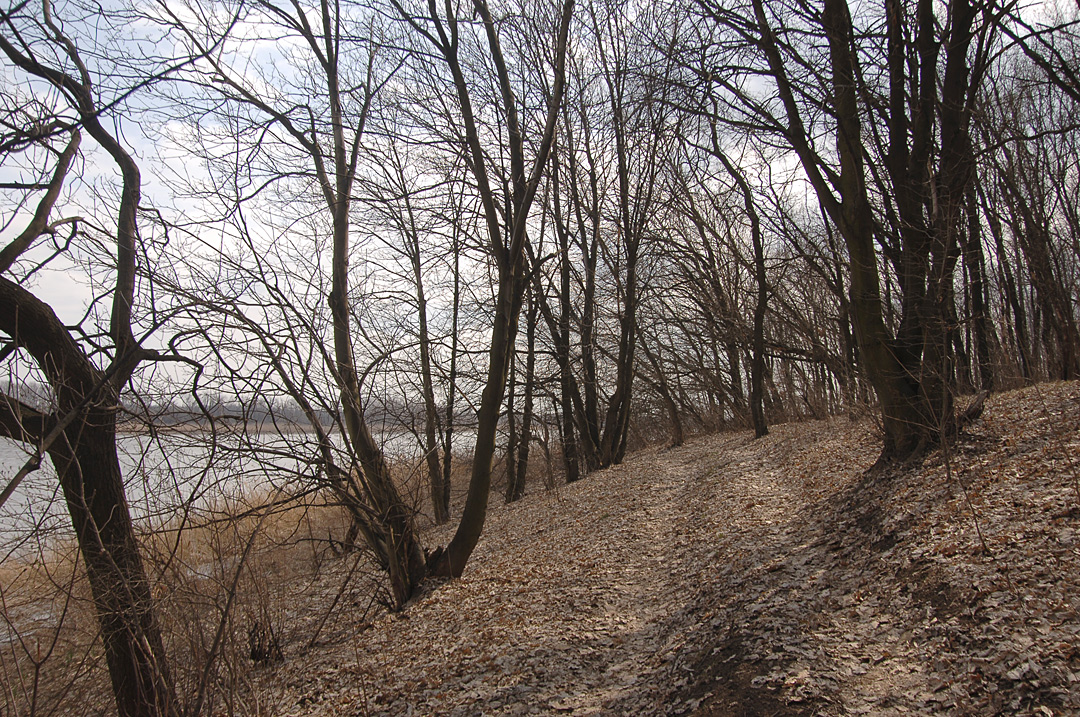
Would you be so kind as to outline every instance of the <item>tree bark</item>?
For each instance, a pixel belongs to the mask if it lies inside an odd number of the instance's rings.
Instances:
[[[15,344],[25,349],[45,372],[57,398],[57,412],[37,436],[2,430],[16,440],[42,441],[50,423],[73,411],[76,418],[48,450],[54,464],[85,564],[119,715],[174,715],[179,712],[150,591],[127,504],[116,449],[116,416],[120,405],[110,375],[97,370],[73,340],[53,310],[22,287],[5,278],[0,278],[0,330],[12,337]],[[117,356],[116,363],[132,365],[132,359]],[[19,423],[16,415],[13,422],[1,421],[4,427]]]
[[[508,467],[508,486],[506,494],[506,502],[513,502],[520,499],[525,492],[530,450],[535,384],[535,347],[537,312],[537,302],[534,298],[529,301],[526,324],[526,362],[525,369],[524,402],[517,444],[517,449],[513,474],[511,477]]]
[[[0,330],[11,337],[12,345],[28,352],[45,376],[56,398],[56,413],[47,424],[73,416],[61,438],[49,446],[86,569],[118,712],[125,717],[178,714],[178,706],[150,590],[126,499],[116,446],[116,418],[120,408],[119,393],[147,352],[137,345],[132,332],[136,252],[138,248],[137,214],[141,196],[141,173],[133,157],[103,125],[91,78],[74,43],[61,32],[46,5],[42,22],[48,28],[57,53],[75,67],[79,76],[71,76],[44,64],[0,35],[0,49],[16,67],[56,87],[70,102],[84,129],[107,153],[119,169],[122,181],[115,230],[116,271],[109,325],[112,359],[107,370],[100,372],[50,306],[16,282],[0,276]],[[79,145],[79,135],[76,131],[59,158],[51,184],[26,230],[4,249],[5,271],[47,225],[48,216]],[[49,431],[43,424],[39,435],[27,435],[17,415],[6,415],[0,422],[0,432],[20,441],[42,442]],[[11,402],[5,400],[0,413],[8,414]],[[7,28],[19,35],[9,17]]]
[[[481,535],[485,523],[498,421],[526,281],[525,268],[527,219],[552,146],[565,82],[565,63],[573,0],[563,0],[556,49],[555,83],[548,102],[547,115],[531,173],[526,176],[522,136],[509,74],[502,53],[494,20],[485,0],[473,0],[474,9],[484,24],[489,49],[499,80],[507,131],[510,142],[513,212],[507,219],[509,230],[505,245],[501,217],[488,176],[486,156],[478,135],[468,85],[458,63],[456,44],[451,44],[440,22],[434,16],[440,37],[440,48],[452,74],[465,127],[470,163],[483,206],[491,251],[499,271],[487,376],[478,412],[477,433],[472,471],[465,507],[455,535],[446,548],[435,552],[429,559],[429,572],[442,576],[460,576]],[[451,15],[447,19],[455,36],[456,19]]]
[[[833,103],[837,118],[837,147],[841,168],[839,179],[840,205],[834,208],[833,213],[848,249],[851,265],[851,305],[861,359],[882,405],[884,433],[883,460],[904,458],[924,445],[926,432],[931,426],[918,394],[918,387],[910,382],[907,367],[899,360],[884,322],[874,241],[875,227],[865,184],[861,130],[858,107],[856,71],[852,47],[851,20],[845,0],[825,0],[822,21],[829,42],[833,87]]]

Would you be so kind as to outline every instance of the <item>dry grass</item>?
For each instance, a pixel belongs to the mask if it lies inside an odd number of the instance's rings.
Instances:
[[[335,551],[349,525],[340,507],[311,499],[288,500],[279,495],[248,495],[243,506],[208,507],[141,536],[144,558],[179,694],[193,697],[203,691],[212,703],[242,698],[251,668],[252,637],[274,646],[298,627],[293,615]],[[0,713],[13,715],[54,714],[110,714],[113,708],[100,651],[95,613],[73,539],[55,539],[0,564],[0,609],[6,630],[0,640]]]
[[[365,552],[345,552],[343,541],[350,525],[347,512],[320,493],[295,496],[264,490],[175,511],[172,517],[141,528],[140,544],[177,690],[189,706],[204,694],[204,714],[258,714],[266,711],[252,685],[263,665],[281,658],[283,648],[294,654],[339,636],[332,615],[346,609],[361,620],[379,610],[382,576]],[[111,714],[114,709],[97,630],[97,619],[74,538],[53,535],[8,555],[0,565],[0,715]],[[416,510],[421,530],[432,525],[425,464],[403,461],[390,464],[403,499]],[[472,460],[457,456],[452,463],[452,510],[459,511],[467,489]]]

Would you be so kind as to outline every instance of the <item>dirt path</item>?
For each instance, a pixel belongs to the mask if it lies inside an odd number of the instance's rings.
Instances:
[[[776,552],[788,538],[788,524],[806,508],[805,480],[797,473],[793,445],[809,429],[794,425],[775,428],[766,452],[745,433],[704,438],[678,449],[646,451],[621,465],[559,490],[528,496],[516,505],[494,508],[483,539],[464,577],[429,591],[399,616],[384,616],[371,625],[354,625],[360,636],[290,660],[289,679],[269,689],[276,711],[286,714],[571,714],[657,713],[673,688],[688,683],[683,648],[689,631],[702,618],[699,591],[719,573]],[[349,614],[332,617],[336,635],[350,633]]]
[[[1080,605],[1080,503],[1080,384],[1064,384],[1040,393],[996,397],[989,413],[956,448],[947,474],[939,454],[899,476],[860,480],[878,450],[871,426],[841,419],[778,426],[760,442],[743,433],[702,438],[677,449],[646,451],[571,486],[531,495],[511,506],[493,505],[485,534],[463,578],[430,588],[401,614],[362,621],[367,598],[359,586],[342,600],[327,624],[321,644],[304,654],[295,644],[311,630],[300,624],[286,646],[286,662],[259,675],[262,713],[297,715],[699,714],[703,715],[1080,714]],[[446,533],[426,536],[429,544],[445,543]]]

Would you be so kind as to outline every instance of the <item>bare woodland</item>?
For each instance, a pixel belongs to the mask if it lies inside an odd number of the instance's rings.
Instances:
[[[119,715],[452,713],[857,714],[875,711],[1075,712],[1076,649],[1077,383],[1080,378],[1080,88],[1076,7],[953,0],[869,3],[736,0],[353,1],[197,0],[99,3],[26,0],[0,8],[0,436],[0,713]],[[897,594],[869,585],[886,564]],[[1057,578],[1039,571],[1052,552]]]

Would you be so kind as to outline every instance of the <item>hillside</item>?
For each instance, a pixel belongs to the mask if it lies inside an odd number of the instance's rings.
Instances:
[[[801,714],[1074,714],[1080,711],[1080,444],[1080,383],[1041,386],[990,398],[985,412],[947,453],[935,452],[919,465],[867,479],[878,446],[873,424],[843,419],[777,426],[760,442],[747,432],[699,438],[680,448],[648,450],[572,486],[528,496],[515,505],[493,507],[483,539],[464,578],[428,589],[402,612],[365,622],[358,596],[342,599],[313,650],[285,644],[286,661],[259,670],[257,691],[265,713],[305,715],[358,714],[685,714],[712,715]],[[325,576],[329,600],[341,576]],[[447,534],[429,534],[428,545],[447,539]]]

